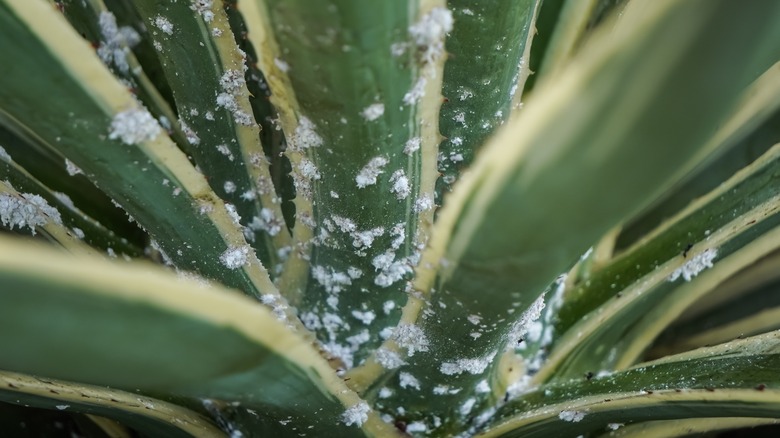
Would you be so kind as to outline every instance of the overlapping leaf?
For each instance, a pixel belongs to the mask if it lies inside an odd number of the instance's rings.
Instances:
[[[294,427],[320,434],[336,433],[340,436],[378,435],[389,428],[339,379],[306,338],[293,332],[265,307],[234,292],[181,279],[150,265],[132,264],[115,265],[95,258],[68,257],[52,249],[40,248],[24,240],[0,238],[0,271],[3,287],[0,291],[0,348],[7,353],[0,358],[0,369],[132,390],[141,389],[170,397],[190,397],[189,405],[203,399],[227,400],[240,403],[240,408],[278,430]]]
[[[780,50],[772,23],[779,9],[745,8],[717,2],[661,2],[644,5],[641,11],[627,11],[617,25],[591,41],[561,75],[538,87],[517,120],[510,121],[479,156],[469,177],[453,195],[440,216],[430,249],[424,253],[415,285],[426,301],[412,299],[402,323],[413,324],[432,342],[423,348],[398,337],[397,344],[414,354],[400,372],[412,373],[422,390],[408,388],[387,401],[390,409],[403,405],[409,419],[427,416],[430,428],[438,414],[461,427],[505,393],[499,384],[488,380],[507,344],[514,342],[540,310],[539,294],[601,235],[628,215],[647,205],[684,170],[690,170],[689,160],[699,161],[707,140],[746,86],[777,59]],[[698,114],[695,119],[680,121],[679,112]],[[430,397],[435,387],[441,396]],[[495,230],[513,230],[508,235]]]

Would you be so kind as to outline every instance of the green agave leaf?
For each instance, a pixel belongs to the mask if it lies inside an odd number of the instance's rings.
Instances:
[[[552,70],[557,70],[565,68],[565,63],[569,61],[591,33],[595,29],[611,15],[616,15],[628,2],[624,0],[590,0],[582,1],[546,0],[542,2],[536,26],[536,34],[528,59],[531,70],[535,73],[529,77],[523,94],[528,94],[534,87],[537,80],[550,75]]]
[[[223,3],[218,1],[200,6],[185,2],[138,1],[134,3],[147,28],[151,30],[151,37],[160,57],[164,72],[172,89],[181,126],[189,143],[187,150],[201,170],[207,175],[212,190],[224,200],[234,206],[244,228],[244,233],[257,251],[258,257],[265,266],[272,267],[279,263],[277,251],[290,243],[269,171],[268,163],[259,136],[259,127],[255,121],[249,99],[244,70],[244,54],[239,51],[229,26]]]
[[[727,210],[715,204],[714,199],[722,194],[734,202],[737,198],[726,192],[741,184],[745,184],[741,190],[745,193],[759,192],[764,194],[755,203],[772,195],[771,188],[763,187],[770,175],[772,163],[777,157],[777,151],[768,151],[771,146],[762,144],[754,150],[762,152],[748,162],[743,162],[746,157],[739,157],[740,166],[724,163],[722,157],[698,170],[703,179],[697,178],[696,197],[701,198],[692,204],[693,197],[687,200],[687,209],[677,208],[665,222],[643,232],[641,244],[636,242],[632,248],[626,249],[613,261],[611,255],[602,258],[596,266],[585,266],[593,262],[581,263],[576,281],[587,281],[600,275],[608,282],[592,287],[586,286],[587,292],[581,287],[566,292],[566,302],[560,311],[562,320],[557,323],[558,330],[566,330],[570,324],[577,321],[617,292],[618,286],[625,287],[630,281],[648,273],[659,260],[649,264],[648,260],[634,259],[629,254],[639,251],[650,241],[655,239],[659,248],[665,248],[666,253],[651,256],[667,259],[683,251],[688,245],[707,237],[707,223],[711,219],[703,214],[720,215],[712,226],[722,225],[731,218],[725,214]],[[753,134],[748,135],[753,127],[763,122],[760,132],[774,123],[772,113],[780,104],[776,97],[780,97],[780,70],[776,64],[752,85],[745,93],[737,109],[711,138],[703,149],[720,153],[725,150],[724,158],[738,159],[732,151],[741,149],[745,145],[754,145],[755,138]],[[680,222],[695,214],[700,215],[699,239],[689,235],[683,236]],[[620,240],[626,234],[621,232],[620,236],[608,236],[603,240],[606,245],[620,245]],[[659,241],[661,233],[676,234],[669,230],[678,226],[677,236],[667,241]],[[711,180],[701,185],[709,172],[719,174],[718,182]],[[586,259],[596,258],[601,251],[597,246]],[[751,205],[743,203],[740,211],[745,212]],[[618,272],[608,267],[610,263],[623,271]],[[705,212],[695,210],[709,204]],[[757,177],[752,184],[745,181]],[[632,269],[637,263],[641,267]],[[728,148],[737,143],[733,150]],[[623,275],[622,281],[616,276]],[[630,274],[627,270],[637,271]]]
[[[116,17],[106,6],[102,0],[52,0],[76,30],[96,48],[99,56],[105,65],[119,78],[132,88],[136,96],[153,115],[164,123],[171,136],[181,143],[184,143],[185,136],[180,127],[172,123],[177,117],[166,100],[147,75],[132,50],[136,46],[141,43],[142,37],[134,26],[120,26]]]
[[[757,235],[766,234],[760,237],[753,237],[755,241],[742,247],[742,242],[730,242],[723,246],[723,252],[722,267],[699,280],[700,284],[682,288],[673,295],[666,296],[651,311],[626,333],[617,346],[623,352],[617,355],[617,367],[621,368],[638,361],[646,349],[650,347],[654,339],[680,315],[687,309],[707,295],[707,292],[723,282],[727,277],[757,261],[763,256],[777,248],[777,240],[780,235],[780,229],[769,229],[772,225],[776,228],[780,221],[775,218],[770,218],[766,224],[760,224],[750,231]],[[764,330],[773,328],[775,324],[764,322],[762,326]],[[762,328],[758,327],[754,332],[748,330],[739,335],[763,332]],[[659,315],[663,310],[668,310],[664,317],[654,320],[650,319]],[[773,208],[778,207],[777,200]],[[728,259],[724,257],[732,253]]]
[[[607,376],[587,380],[581,379],[543,386],[523,395],[499,408],[490,427],[479,437],[528,437],[576,434],[604,433],[613,425],[658,420],[717,417],[775,417],[780,403],[780,386],[776,371],[780,363],[780,334],[775,332],[642,364],[630,369]]]
[[[592,30],[607,19],[611,15],[620,14],[628,3],[628,0],[597,0],[589,18],[588,29]]]
[[[723,151],[713,160],[707,160],[691,175],[676,185],[649,209],[626,224],[615,244],[618,250],[625,250],[682,210],[695,199],[715,189],[726,179],[761,156],[772,146],[780,142],[780,111],[778,111],[778,87],[780,87],[780,65],[776,64],[753,84],[744,95],[739,109],[713,140],[726,142],[718,148]]]
[[[71,252],[77,253],[82,252],[96,254],[96,250],[86,245],[78,239],[75,230],[69,229],[63,225],[60,213],[53,207],[47,203],[45,199],[32,193],[21,193],[15,190],[8,182],[0,181],[0,223],[3,227],[1,231],[9,231],[20,233],[28,232],[35,236],[38,230],[45,238],[56,243]]]
[[[65,227],[58,230],[57,234],[71,243],[75,240],[82,240],[90,246],[100,248],[116,256],[117,253],[136,258],[144,253],[141,249],[131,244],[125,239],[120,238],[93,219],[87,216],[75,207],[68,195],[60,192],[53,192],[46,187],[12,160],[7,161],[0,158],[0,184],[0,190],[4,193],[14,192],[14,196],[23,202],[15,206],[16,208],[30,204],[30,197],[36,195],[41,197],[49,208],[54,208],[53,217],[43,218],[47,225]],[[15,223],[19,226],[28,226],[34,233],[36,229],[35,224],[23,224]],[[5,210],[0,215],[7,219],[13,212]],[[82,251],[89,248],[76,243],[77,251]],[[12,219],[8,222],[19,222]],[[4,218],[2,225],[6,225]]]
[[[51,144],[47,144],[39,137],[13,120],[0,110],[0,146],[13,161],[45,185],[55,191],[66,194],[78,208],[116,234],[126,239],[134,245],[139,247],[145,245],[148,236],[129,220],[127,214],[120,208],[112,204],[110,199],[84,176],[79,168],[56,151]]]
[[[189,396],[193,404],[202,399],[225,399],[236,403],[283,431],[290,416],[295,426],[319,436],[332,433],[342,436],[378,435],[394,429],[382,421],[349,389],[305,337],[293,332],[264,307],[248,298],[221,288],[183,279],[145,263],[128,263],[117,265],[101,259],[69,256],[19,239],[0,238],[0,303],[0,347],[5,353],[0,360],[1,369],[118,388],[150,390],[158,398]]]
[[[535,23],[536,31],[530,50],[528,62],[530,70],[533,72],[538,71],[543,61],[551,40],[554,34],[554,30],[559,16],[564,4],[564,0],[546,0],[541,3],[538,16]],[[526,97],[534,87],[539,76],[538,74],[531,74],[527,80],[523,92],[523,97]]]
[[[529,0],[510,2],[469,0],[448,1],[456,23],[446,40],[448,59],[445,65],[442,93],[446,98],[440,111],[439,122],[441,134],[447,139],[440,144],[438,167],[441,176],[437,182],[436,202],[441,205],[443,192],[448,192],[461,173],[470,165],[477,150],[494,131],[509,118],[510,114],[518,108],[525,80],[530,72],[527,58],[541,1]]]
[[[146,436],[161,437],[225,436],[222,432],[201,415],[176,405],[142,395],[90,385],[73,383],[4,371],[0,371],[0,401],[31,407],[46,409],[59,412],[77,413],[114,419]],[[39,418],[36,422],[47,423]]]
[[[286,268],[279,288],[293,298],[307,327],[316,332],[328,352],[343,361],[346,368],[361,362],[382,340],[378,332],[396,324],[405,299],[408,279],[426,238],[424,228],[432,221],[436,150],[439,139],[436,114],[441,101],[441,63],[443,59],[443,38],[451,23],[450,13],[433,2],[418,10],[405,2],[374,3],[356,0],[331,1],[270,1],[242,6],[253,45],[267,57],[260,65],[281,115],[298,198],[293,257],[308,262],[311,270]],[[284,277],[309,275],[308,281],[293,281]],[[277,105],[273,95],[288,97],[288,102]]]
[[[544,53],[544,57],[539,70],[540,77],[553,76],[562,69],[573,56],[586,31],[591,18],[600,2],[596,0],[575,1],[567,0],[561,5],[559,13],[555,23],[554,32],[549,32],[551,36]]]
[[[756,428],[762,426],[777,425],[779,421],[775,418],[742,418],[720,417],[718,418],[702,418],[678,420],[652,421],[621,426],[616,430],[600,435],[606,437],[618,437],[639,436],[651,438],[667,438],[683,436],[694,436],[717,432],[723,432],[734,429]],[[756,433],[761,430],[757,428]]]
[[[16,437],[37,436],[52,438],[72,438],[76,432],[92,433],[95,438],[110,438],[104,433],[93,423],[86,417],[77,415],[43,409],[25,407],[17,405],[0,402],[0,428],[6,436]],[[125,438],[120,435],[111,438]]]
[[[423,255],[414,286],[422,298],[411,298],[394,343],[413,355],[400,370],[418,379],[420,390],[410,387],[383,402],[389,411],[404,406],[409,420],[426,416],[430,428],[437,414],[453,425],[444,432],[462,429],[471,416],[505,394],[502,382],[483,382],[500,373],[502,352],[527,330],[544,305],[539,295],[556,276],[567,269],[596,239],[626,217],[650,203],[699,157],[708,139],[751,81],[777,59],[780,47],[773,22],[780,8],[743,8],[726,3],[657,1],[645,4],[641,11],[627,10],[617,25],[582,49],[577,59],[556,79],[540,84],[522,112],[494,137],[442,211],[431,244]],[[377,379],[378,372],[367,368],[362,380]],[[696,119],[680,121],[679,112],[697,114]],[[433,388],[445,394],[431,398]]]
[[[670,221],[669,225],[631,251],[625,253],[566,292],[552,329],[558,338],[552,342],[550,355],[533,380],[540,382],[552,378],[572,377],[628,365],[655,336],[682,312],[671,308],[693,303],[735,272],[751,264],[777,246],[772,240],[780,218],[776,213],[780,192],[775,182],[780,146],[776,146],[759,159]],[[710,272],[704,271],[716,262],[718,267]],[[674,280],[682,276],[686,281]]]
[[[267,273],[249,249],[242,233],[222,201],[210,190],[205,179],[161,130],[158,124],[100,62],[92,50],[69,26],[58,12],[45,3],[8,0],[0,4],[0,55],[15,62],[0,65],[0,71],[9,85],[0,90],[0,108],[60,151],[81,169],[145,228],[175,265],[250,293],[276,293]]]
[[[290,167],[283,167],[293,185],[292,189],[277,184],[284,198],[292,201],[292,206],[288,206],[287,214],[293,209],[294,215],[292,227],[293,241],[290,250],[293,254],[287,258],[277,283],[281,292],[292,305],[299,306],[309,278],[309,265],[310,243],[314,236],[312,227],[313,209],[309,179],[302,179],[293,177],[293,169],[310,168],[307,163],[312,161],[306,156],[306,150],[321,143],[321,139],[310,119],[305,115],[300,113],[298,102],[288,76],[289,65],[282,60],[279,47],[275,39],[266,5],[258,0],[241,2],[241,12],[247,31],[247,38],[253,49],[258,68],[265,81],[268,90],[270,102],[277,112],[276,129],[281,129],[285,139],[285,144],[282,152]],[[299,190],[308,186],[309,190]]]
[[[702,299],[692,306],[661,334],[647,355],[658,358],[662,351],[664,355],[673,354],[707,345],[712,345],[742,336],[753,335],[780,329],[777,317],[780,307],[777,291],[780,285],[776,279],[777,271],[777,253],[774,253],[740,272],[727,280],[706,296],[706,300]],[[767,276],[772,280],[758,286],[753,285],[755,278],[749,277],[757,274]]]
[[[235,40],[238,46],[246,55],[246,81],[250,96],[249,100],[256,120],[260,127],[260,137],[266,157],[269,162],[269,171],[276,191],[281,199],[280,204],[286,225],[291,233],[295,220],[295,189],[291,174],[292,170],[289,159],[284,153],[286,146],[286,140],[283,131],[279,128],[280,116],[276,109],[271,103],[272,98],[269,86],[258,66],[259,60],[254,47],[248,37],[248,30],[242,13],[239,9],[237,0],[226,0],[225,8]]]

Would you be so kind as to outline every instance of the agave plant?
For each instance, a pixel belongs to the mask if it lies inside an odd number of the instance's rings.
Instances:
[[[0,16],[0,418],[4,436],[480,436],[676,436],[773,424],[780,409],[780,251],[780,66],[780,2],[709,0],[419,0],[395,1],[339,0],[1,0]]]

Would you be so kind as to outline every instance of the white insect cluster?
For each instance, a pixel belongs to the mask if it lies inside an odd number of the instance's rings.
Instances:
[[[378,363],[384,368],[389,370],[398,368],[401,366],[407,364],[403,360],[398,353],[387,349],[383,347],[381,347],[375,351],[375,358]]]
[[[454,22],[452,13],[449,9],[441,7],[435,7],[409,28],[409,34],[416,45],[422,54],[422,60],[426,63],[431,63],[437,60],[444,52],[444,39],[447,33],[452,30]]]
[[[130,53],[130,49],[139,43],[141,39],[139,34],[131,27],[127,26],[117,27],[116,17],[110,12],[102,11],[99,17],[99,23],[102,39],[97,51],[99,57],[104,64],[109,65],[113,64],[121,73],[128,73],[130,69],[127,58]]]
[[[374,103],[364,108],[361,114],[367,121],[375,121],[384,114],[385,108],[384,104],[380,103]]]
[[[231,246],[220,255],[220,262],[226,267],[233,270],[238,269],[247,264],[249,260],[250,247],[247,245],[236,247]]]
[[[210,10],[212,9],[213,1],[211,0],[194,0],[189,8],[192,10],[198,12],[206,23],[210,23],[214,18],[214,13]]]
[[[65,161],[66,168],[66,172],[71,176],[74,176],[78,174],[82,174],[83,173],[81,169],[74,164],[73,162],[66,158]]]
[[[394,330],[392,337],[398,345],[406,349],[409,357],[413,356],[417,352],[424,352],[428,351],[430,343],[424,332],[418,327],[412,324],[401,324]]]
[[[178,121],[183,132],[188,142],[193,145],[198,145],[201,140],[197,134],[180,116]]]
[[[421,137],[413,137],[406,142],[403,151],[406,155],[410,155],[419,150],[421,145]]]
[[[418,213],[432,209],[434,204],[432,197],[429,195],[424,195],[419,198],[415,200],[414,211]]]
[[[389,163],[388,159],[382,156],[378,156],[371,159],[359,172],[355,179],[358,188],[363,188],[377,183],[377,179],[380,174],[384,173],[383,168]]]
[[[424,96],[425,92],[425,88],[427,80],[424,76],[420,76],[414,85],[411,90],[406,93],[403,98],[403,103],[407,105],[412,105],[416,103]]]
[[[578,422],[582,420],[586,415],[584,412],[572,410],[564,410],[559,413],[559,418],[564,421],[571,422]]]
[[[440,365],[440,373],[447,375],[458,375],[465,372],[476,375],[482,373],[491,362],[496,353],[492,353],[482,358],[463,358],[459,359],[454,362],[445,362]]]
[[[60,214],[57,209],[49,205],[47,201],[38,195],[28,193],[24,193],[17,196],[7,193],[0,193],[0,221],[3,225],[11,229],[28,227],[35,236],[35,227],[46,225],[50,220],[58,225],[62,223]]]
[[[399,384],[401,388],[410,388],[420,390],[420,381],[411,374],[407,372],[401,372],[399,375]]]
[[[224,108],[232,113],[234,121],[239,125],[248,126],[252,126],[255,124],[253,116],[240,108],[237,98],[241,96],[245,86],[244,72],[242,71],[229,69],[224,72],[220,79],[220,85],[223,91],[216,96],[216,106]]]
[[[172,23],[165,17],[159,15],[154,18],[154,25],[164,33],[168,35],[172,35],[174,27]]]
[[[700,274],[704,270],[713,266],[713,261],[717,256],[718,252],[716,248],[708,248],[690,259],[683,265],[677,269],[670,275],[669,280],[671,282],[677,280],[680,276],[686,281],[688,281]]]
[[[125,144],[130,145],[152,140],[161,133],[161,128],[156,119],[144,108],[133,108],[117,113],[113,118],[109,127],[109,139],[113,140],[119,139]]]
[[[259,216],[254,216],[252,222],[248,223],[249,228],[255,231],[266,231],[270,236],[275,236],[281,231],[284,224],[283,219],[277,218],[272,210],[265,207],[261,209]]]
[[[541,336],[541,323],[537,323],[545,307],[544,295],[540,295],[521,316],[515,324],[510,336],[510,344],[513,345],[520,339],[524,337],[531,329],[535,329],[540,333],[533,339],[529,339],[530,342],[535,342],[539,340],[538,337]],[[536,329],[537,324],[540,328]]]
[[[342,415],[342,420],[346,426],[350,426],[354,424],[359,427],[368,420],[368,413],[370,412],[370,408],[365,401],[360,401],[360,402],[347,409]]]
[[[377,256],[372,260],[372,264],[378,272],[374,280],[374,284],[383,287],[388,287],[396,282],[401,280],[405,275],[413,272],[412,266],[416,264],[413,256],[396,260],[394,251],[387,251]]]
[[[304,116],[301,116],[298,121],[298,125],[295,129],[292,148],[296,150],[302,150],[314,147],[320,147],[323,143],[323,139],[316,131],[316,127],[310,119]]]
[[[410,195],[411,191],[410,183],[403,169],[399,169],[392,174],[390,180],[392,184],[390,189],[391,193],[396,195],[397,199],[401,200],[405,199]]]

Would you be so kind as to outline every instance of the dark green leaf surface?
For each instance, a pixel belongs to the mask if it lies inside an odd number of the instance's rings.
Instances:
[[[62,193],[53,192],[12,161],[8,162],[0,159],[0,179],[14,188],[17,192],[41,196],[47,203],[58,211],[64,226],[68,228],[72,235],[90,245],[112,253],[133,257],[141,256],[143,251],[126,240],[118,237],[112,232],[93,219],[87,216],[76,208],[68,196]]]
[[[730,417],[706,418],[700,418],[673,420],[663,420],[635,423],[625,426],[619,426],[617,430],[610,428],[609,432],[597,436],[604,437],[625,437],[640,436],[644,438],[698,437],[707,437],[717,433],[726,432],[737,429],[736,433],[752,434],[757,437],[766,429],[761,426],[769,426],[768,434],[776,430],[778,420],[774,418],[764,418],[756,417],[752,418]],[[728,432],[721,436],[729,436]]]
[[[390,428],[367,409],[351,425],[344,416],[347,409],[360,403],[356,395],[349,391],[307,340],[291,331],[269,311],[250,299],[228,290],[209,288],[192,281],[183,280],[150,265],[114,264],[94,258],[72,257],[16,239],[2,238],[0,242],[0,302],[0,349],[7,353],[0,357],[0,369],[132,390],[143,389],[154,393],[159,398],[187,396],[196,404],[203,399],[222,399],[240,403],[241,410],[253,410],[253,415],[283,431],[289,418],[296,427],[316,435],[360,436],[381,434]]]
[[[196,413],[168,403],[141,395],[97,386],[78,384],[8,372],[0,371],[0,401],[30,407],[45,409],[62,414],[82,414],[95,415],[116,420],[148,437],[179,437],[206,436],[216,437],[225,435],[204,417]],[[97,425],[93,424],[89,431],[83,429],[90,422],[86,417],[78,423],[82,433],[89,432],[88,437],[111,436],[96,434]],[[49,424],[53,428],[56,420],[47,421],[40,416],[29,426]],[[4,434],[9,433],[10,429],[3,427]],[[39,436],[53,436],[48,433]]]
[[[116,114],[149,115],[144,110],[135,109],[135,102],[127,90],[114,80],[86,43],[72,31],[58,12],[42,2],[6,2],[0,4],[0,55],[15,62],[0,64],[0,72],[9,86],[0,88],[0,108],[23,126],[27,127],[82,169],[87,176],[120,205],[154,238],[173,263],[182,269],[193,271],[249,293],[272,293],[274,289],[263,269],[251,255],[245,255],[244,264],[225,262],[227,256],[241,250],[246,243],[236,224],[232,222],[222,202],[209,190],[203,178],[163,134],[139,136],[138,126],[113,120]],[[118,126],[115,137],[125,129],[131,134],[126,143],[110,138],[112,121]],[[68,52],[66,59],[54,55]]]
[[[778,291],[780,287],[777,278],[777,252],[763,259],[730,278],[716,289],[689,309],[660,335],[648,355],[655,357],[663,352],[667,354],[679,353],[694,348],[726,341],[741,336],[748,336],[780,329],[780,295]],[[757,282],[750,276],[759,276],[763,274],[755,268],[759,268],[763,273],[764,279]]]
[[[246,62],[247,70],[245,76],[250,95],[249,100],[256,120],[260,127],[260,136],[262,145],[269,163],[269,169],[276,192],[281,199],[281,208],[285,222],[290,233],[295,221],[295,190],[291,173],[291,165],[289,159],[284,153],[286,146],[286,139],[282,130],[279,125],[279,114],[271,103],[271,94],[269,86],[258,65],[260,59],[248,37],[248,31],[242,13],[239,9],[237,0],[227,0],[224,5],[235,40],[240,50],[245,52],[247,58]]]
[[[17,437],[37,436],[51,438],[72,438],[75,431],[82,431],[77,421],[72,414],[65,413],[43,409],[26,407],[3,402],[0,402],[0,428],[6,436]],[[110,438],[104,434],[95,433],[93,438]]]
[[[198,166],[207,176],[211,189],[224,201],[234,205],[244,227],[244,232],[263,264],[270,269],[279,263],[277,250],[288,244],[289,238],[279,206],[273,202],[276,197],[265,154],[259,138],[259,130],[249,103],[249,94],[244,75],[244,59],[235,42],[221,0],[198,9],[188,2],[136,1],[135,5],[150,33],[175,100],[180,125],[185,132],[189,145],[185,148]]]
[[[776,371],[780,363],[779,336],[776,332],[648,363],[611,375],[587,380],[583,378],[538,388],[511,401],[499,409],[491,427],[480,437],[543,437],[552,434],[582,434],[606,432],[609,424],[628,424],[641,421],[713,417],[775,417],[780,404],[780,384]]]
[[[293,257],[310,258],[311,273],[305,291],[285,290],[286,294],[301,296],[299,308],[306,325],[316,332],[328,351],[349,366],[357,364],[383,340],[377,333],[397,322],[405,297],[406,281],[416,260],[419,216],[432,213],[433,179],[427,188],[422,173],[432,171],[436,145],[424,137],[417,101],[409,96],[425,69],[417,59],[422,49],[413,44],[408,29],[418,17],[415,9],[404,2],[367,2],[360,0],[330,1],[268,1],[267,8],[273,34],[280,51],[274,63],[284,71],[291,81],[298,124],[294,133],[286,132],[289,154],[299,154],[292,164],[298,197],[311,200],[314,209],[309,213],[299,209],[296,227],[313,229],[312,241],[298,241],[306,251],[294,251]],[[423,99],[437,99],[438,90],[427,91]],[[405,149],[408,141],[415,140],[419,150]]]
[[[149,43],[142,40],[149,35],[144,32],[139,33],[137,26],[123,24],[135,18],[135,14],[127,14],[127,9],[123,7],[119,17],[109,10],[102,0],[57,0],[56,4],[77,32],[94,46],[103,63],[119,78],[129,86],[137,97],[150,111],[155,117],[162,121],[171,136],[180,142],[184,140],[184,134],[180,128],[171,122],[176,121],[176,116],[167,101],[147,75],[144,69],[146,65],[140,65],[133,51],[140,43],[142,48]]]
[[[780,67],[776,65],[765,75],[773,84],[757,84],[753,88],[755,93],[767,98],[761,109],[753,112],[731,139],[734,144],[726,144],[722,146],[723,153],[711,162],[704,163],[691,175],[676,185],[649,209],[630,221],[621,232],[616,242],[617,250],[625,250],[644,236],[681,210],[695,199],[706,194],[739,170],[753,162],[775,144],[780,143],[780,111],[777,111],[776,84],[780,81],[772,76],[772,71],[777,71]]]
[[[524,82],[528,72],[528,60],[523,58],[530,41],[529,35],[534,32],[534,23],[541,1],[535,0],[506,2],[498,1],[458,0],[448,2],[448,7],[452,10],[456,24],[446,40],[448,59],[445,65],[442,93],[446,99],[441,108],[439,123],[441,133],[446,139],[440,145],[438,168],[442,175],[437,182],[437,204],[444,202],[443,193],[449,192],[462,171],[470,165],[477,150],[494,131],[509,118],[516,93],[522,93]]]
[[[148,236],[129,220],[127,214],[120,208],[112,203],[109,198],[76,169],[70,168],[72,175],[68,173],[68,163],[62,155],[54,149],[53,145],[44,143],[41,139],[0,111],[0,145],[12,159],[34,177],[53,190],[66,194],[78,208],[113,232],[138,246],[145,246]]]
[[[546,380],[552,373],[558,377],[571,377],[610,369],[621,360],[622,350],[637,336],[643,338],[652,332],[641,321],[653,324],[659,321],[671,321],[680,311],[674,312],[669,308],[681,302],[691,303],[693,298],[701,296],[725,279],[723,268],[714,273],[722,280],[712,283],[704,282],[698,287],[699,279],[689,278],[692,282],[689,287],[685,281],[668,282],[672,270],[695,265],[697,257],[709,251],[717,251],[716,263],[735,255],[734,261],[743,267],[749,265],[763,252],[772,251],[773,246],[768,233],[773,232],[780,220],[776,212],[780,190],[776,181],[780,148],[776,146],[758,160],[708,195],[652,238],[621,256],[566,292],[563,303],[552,329],[560,337],[553,342],[551,356],[537,380]],[[759,240],[769,240],[761,249],[752,250],[746,247]],[[708,266],[702,264],[698,273]]]
[[[695,158],[747,85],[779,57],[780,29],[773,24],[780,14],[780,6],[747,8],[726,2],[656,2],[646,5],[641,11],[627,11],[618,25],[581,50],[577,59],[554,81],[539,85],[517,120],[508,122],[475,162],[473,171],[443,209],[430,248],[423,256],[415,287],[426,296],[427,302],[412,301],[407,307],[408,315],[420,315],[403,321],[417,324],[431,342],[427,351],[415,352],[401,372],[411,372],[425,389],[400,391],[388,402],[390,409],[403,406],[410,417],[439,415],[459,429],[470,420],[469,412],[478,413],[504,391],[476,392],[498,367],[493,359],[501,356],[507,343],[516,341],[510,333],[514,325],[521,335],[541,306],[532,304],[555,277],[566,270],[596,239],[627,216],[649,204]],[[455,395],[431,396],[430,391],[441,384],[462,390]],[[679,113],[697,113],[696,119],[680,119]]]

